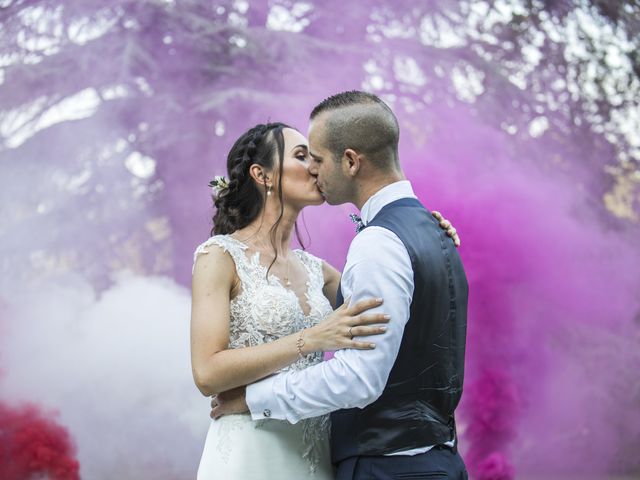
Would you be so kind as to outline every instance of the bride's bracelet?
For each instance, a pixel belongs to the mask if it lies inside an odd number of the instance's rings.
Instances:
[[[303,338],[303,334],[305,330],[306,329],[304,329],[300,331],[299,336],[296,342],[297,350],[300,359],[302,359],[305,357],[302,352],[302,348],[305,344],[305,340]]]

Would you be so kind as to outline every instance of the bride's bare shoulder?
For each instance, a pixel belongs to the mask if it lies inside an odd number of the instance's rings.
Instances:
[[[229,247],[225,243],[226,239],[212,237],[199,245],[194,252],[194,262],[192,271],[194,280],[201,278],[207,281],[214,280],[223,280],[227,279],[231,280],[235,277],[236,271],[234,260]]]

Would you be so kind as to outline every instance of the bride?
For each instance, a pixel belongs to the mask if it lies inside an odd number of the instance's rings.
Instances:
[[[309,155],[306,138],[296,130],[281,123],[269,123],[251,128],[235,142],[227,158],[228,180],[218,176],[210,185],[215,188],[214,201],[216,209],[212,236],[195,250],[192,285],[191,356],[194,381],[205,396],[241,394],[246,385],[285,369],[301,369],[322,361],[322,352],[346,348],[375,349],[375,343],[357,341],[352,338],[383,334],[389,318],[382,314],[365,314],[368,309],[381,305],[383,299],[367,299],[351,306],[347,303],[333,312],[340,273],[327,263],[303,250],[291,250],[292,232],[297,234],[296,219],[303,207],[324,202],[308,169]],[[249,414],[223,416],[211,421],[198,471],[197,479],[256,480],[333,479],[328,440],[328,416],[307,419],[295,424],[271,419],[253,421]],[[441,224],[445,229],[451,226],[444,219]]]

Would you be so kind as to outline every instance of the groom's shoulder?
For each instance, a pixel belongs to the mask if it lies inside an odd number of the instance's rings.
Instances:
[[[383,228],[392,232],[400,238],[405,238],[407,234],[413,231],[420,231],[432,228],[435,224],[431,212],[416,198],[404,198],[389,205],[381,210],[367,227],[367,229],[374,227]]]
[[[422,203],[417,197],[403,197],[388,204],[380,210],[370,223],[372,225],[385,226],[390,228],[395,224],[404,222],[408,219],[415,217],[419,217],[432,214]]]
[[[398,236],[391,230],[383,226],[377,225],[369,225],[354,237],[350,245],[347,256],[347,261],[359,262],[360,261],[376,261],[380,255],[388,255],[398,248],[405,249],[404,245]]]

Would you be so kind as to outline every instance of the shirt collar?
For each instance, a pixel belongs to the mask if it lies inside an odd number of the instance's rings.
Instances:
[[[388,185],[382,188],[368,199],[361,209],[361,217],[364,224],[368,224],[379,212],[386,205],[402,198],[417,198],[414,193],[411,184],[408,180],[401,180]]]

